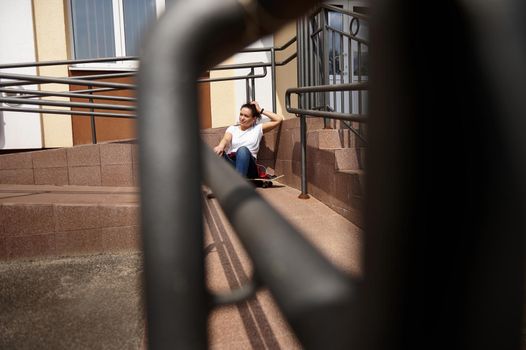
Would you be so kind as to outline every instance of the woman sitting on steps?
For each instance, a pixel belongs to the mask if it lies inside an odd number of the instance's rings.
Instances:
[[[256,161],[261,139],[263,134],[277,127],[284,119],[284,117],[275,113],[266,111],[259,106],[258,102],[254,101],[241,106],[239,117],[239,124],[228,127],[222,139],[216,147],[214,147],[214,152],[224,158],[235,167],[236,171],[246,178],[255,178],[259,177]],[[261,115],[267,116],[271,121],[264,123],[260,123]]]

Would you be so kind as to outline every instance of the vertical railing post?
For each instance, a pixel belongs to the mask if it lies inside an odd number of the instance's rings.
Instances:
[[[272,112],[276,112],[277,108],[276,103],[276,58],[275,49],[274,45],[271,49],[271,65],[272,95]]]
[[[94,111],[94,108],[92,107],[91,106],[90,111],[92,113],[90,116],[91,130],[92,140],[92,144],[97,144],[96,125],[95,116],[93,115]],[[89,85],[88,88],[90,90],[89,94],[91,95],[89,96],[93,96],[92,87],[93,86]],[[91,97],[89,99],[89,103],[92,104],[93,104],[93,98]]]
[[[330,85],[329,72],[329,35],[327,25],[328,27],[328,21],[329,11],[325,9],[322,9],[321,14],[321,18],[323,41],[323,50],[322,54],[323,56],[322,60],[323,68],[323,85]],[[330,99],[330,92],[326,92],[322,94],[322,106],[328,106]],[[328,119],[324,117],[324,128],[328,127]]]
[[[306,123],[306,119],[305,115],[300,115],[300,125],[301,159],[301,194],[297,197],[301,199],[307,199],[311,197],[308,195],[307,184],[307,135],[306,130],[307,128]]]
[[[251,101],[255,101],[256,100],[256,96],[255,79],[253,76],[254,76],[255,72],[254,68],[251,68],[250,75],[252,76],[251,81]]]
[[[246,103],[250,102],[250,95],[251,97],[250,88],[250,80],[247,75],[247,79],[246,77],[245,82],[246,86],[245,84],[246,92],[245,90],[246,97],[245,99]],[[250,73],[249,74],[250,76]]]

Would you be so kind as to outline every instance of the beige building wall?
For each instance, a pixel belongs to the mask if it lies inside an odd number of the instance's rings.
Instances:
[[[239,94],[244,94],[244,91],[237,86],[235,81],[228,81],[224,82],[210,83],[211,97],[212,127],[221,127],[231,125],[239,113]],[[276,68],[276,92],[277,112],[285,115],[285,118],[292,118],[296,115],[286,113],[285,102],[285,93],[286,89],[297,86],[297,60],[295,59],[284,66],[280,66]],[[281,46],[287,42],[296,35],[296,21],[294,20],[273,36],[275,48]],[[279,62],[284,60],[296,52],[296,44],[294,43],[285,50],[276,52],[276,61]],[[231,77],[237,73],[233,70],[227,70],[223,71],[210,71],[210,78]],[[270,81],[267,87],[259,81],[257,82],[258,94],[263,92],[259,90],[267,88],[269,96],[271,88]],[[221,63],[221,65],[237,63],[234,56]],[[295,95],[292,95],[292,104],[296,106],[297,104]],[[270,103],[267,103],[266,109],[270,107]],[[270,66],[267,74],[270,75]]]
[[[36,55],[37,61],[63,60],[68,59],[68,53],[66,36],[67,30],[65,8],[64,0],[33,0],[34,21],[35,25]],[[42,113],[42,118],[44,147],[68,147],[73,145],[72,136],[72,128],[71,117],[68,115],[54,115]],[[58,66],[38,67],[38,74],[42,76],[63,77],[68,77],[67,65]],[[66,91],[69,89],[66,85],[52,84],[45,84],[40,87],[41,90],[52,91]],[[70,99],[45,97],[51,99],[68,101]],[[48,107],[47,108],[58,109],[61,107]]]
[[[210,94],[211,104],[212,126],[213,128],[227,126],[232,124],[233,117],[237,115],[239,112],[236,108],[236,95],[235,97],[236,90],[234,81],[224,81],[222,82],[216,82],[210,83]],[[235,71],[233,70],[210,71],[210,78],[212,79],[216,78],[231,77],[235,75]],[[234,64],[234,59],[230,58],[219,65]]]
[[[295,114],[290,114],[286,112],[285,93],[288,88],[297,87],[297,58],[283,66],[278,66],[276,69],[276,98],[277,112],[284,115],[286,119],[295,118]],[[278,47],[282,46],[295,36],[296,36],[296,21],[294,20],[284,27],[274,35],[275,46]],[[276,51],[276,61],[279,62],[283,61],[297,51],[295,42],[286,49],[282,51]],[[295,94],[293,94],[291,100],[292,106],[297,106],[297,98]]]

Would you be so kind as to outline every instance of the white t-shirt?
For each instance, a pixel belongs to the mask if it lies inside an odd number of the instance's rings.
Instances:
[[[247,147],[253,156],[257,159],[257,154],[259,150],[260,141],[263,135],[262,125],[261,123],[253,126],[244,131],[240,129],[240,126],[238,125],[229,126],[226,131],[227,132],[232,134],[232,141],[227,153],[236,152],[239,148],[243,146]]]

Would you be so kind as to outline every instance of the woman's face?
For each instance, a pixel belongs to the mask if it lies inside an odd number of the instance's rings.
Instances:
[[[243,130],[248,128],[252,126],[254,122],[254,115],[253,117],[252,112],[248,107],[244,107],[240,109],[239,122],[240,125]]]

